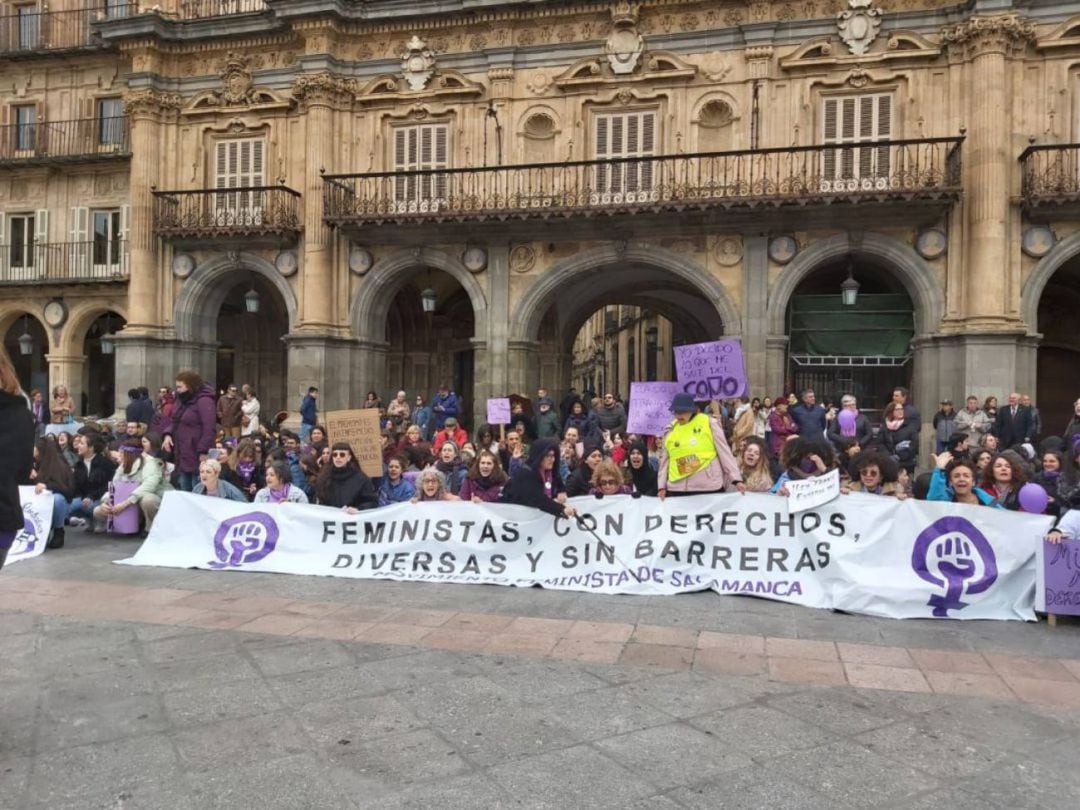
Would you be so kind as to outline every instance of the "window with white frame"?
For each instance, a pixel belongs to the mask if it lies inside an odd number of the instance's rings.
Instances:
[[[888,184],[890,156],[889,147],[866,145],[891,139],[893,132],[892,112],[893,104],[892,95],[887,93],[870,94],[830,97],[823,99],[822,122],[822,144],[835,147],[824,152],[822,186],[824,190],[839,190]]]
[[[98,99],[97,106],[98,130],[98,141],[100,145],[116,147],[123,144],[124,138],[124,115],[122,99],[117,98]]]
[[[36,220],[34,213],[23,213],[7,215],[8,242],[8,268],[32,268],[35,264],[35,240],[37,233],[35,226]]]
[[[92,238],[92,264],[97,268],[115,267],[121,263],[123,220],[121,208],[114,209],[95,210],[91,212]]]
[[[253,189],[264,185],[264,155],[265,147],[263,138],[239,138],[219,141],[215,147],[214,187],[218,189],[243,189],[233,193],[216,195],[216,224],[225,226],[252,225],[261,223],[264,203],[263,192]]]
[[[596,161],[604,161],[595,168],[595,192],[601,202],[631,202],[651,199],[654,193],[653,161],[645,159],[656,156],[656,110],[647,110],[613,114],[597,114],[594,118],[593,137],[593,154]]]
[[[15,11],[18,22],[18,50],[32,50],[38,48],[41,43],[41,16],[40,9],[37,3],[16,5]]]
[[[433,123],[397,127],[393,128],[393,159],[395,176],[394,181],[394,200],[399,211],[436,211],[447,196],[447,177],[436,170],[449,168],[449,128],[447,123]]]

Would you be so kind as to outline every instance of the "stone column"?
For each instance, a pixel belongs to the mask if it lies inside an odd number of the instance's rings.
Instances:
[[[767,384],[767,348],[768,271],[767,238],[763,236],[750,236],[743,239],[742,280],[742,343],[751,396],[773,396]]]
[[[765,378],[767,389],[763,396],[776,397],[780,392],[788,390],[785,381],[787,370],[787,356],[788,336],[782,335],[767,335],[765,340],[766,346],[766,369]]]
[[[158,184],[159,169],[162,164],[160,131],[162,119],[175,114],[181,105],[180,95],[150,89],[136,89],[124,95],[125,113],[130,119],[132,157],[130,169],[130,183],[129,258],[130,276],[128,290],[129,316],[124,331],[133,334],[155,334],[161,332],[161,323],[157,241],[153,231],[153,196],[150,190]]]
[[[353,97],[350,83],[327,72],[300,75],[293,84],[292,93],[304,110],[306,133],[304,167],[304,240],[299,331],[340,332],[334,313],[334,240],[331,230],[323,223],[323,188],[322,171],[333,171],[335,138],[334,113],[336,109],[349,109]]]
[[[1021,52],[1035,36],[1035,25],[1014,14],[975,16],[942,31],[942,40],[948,45],[951,57],[967,60],[969,76],[966,86],[980,89],[970,95],[969,124],[966,142],[963,146],[965,205],[967,211],[965,257],[965,328],[980,330],[1011,329],[1021,326],[1010,305],[1014,295],[1010,281],[1008,248],[1010,175],[1015,171],[1015,156],[1011,150],[1011,128],[1003,123],[1002,117],[1011,102],[1006,59],[1012,52]]]
[[[487,298],[488,304],[486,321],[487,331],[486,377],[492,396],[519,391],[531,397],[527,390],[513,387],[509,368],[510,304],[509,244],[489,245],[485,275],[487,282]],[[478,380],[480,372],[480,357],[476,356],[475,367]]]

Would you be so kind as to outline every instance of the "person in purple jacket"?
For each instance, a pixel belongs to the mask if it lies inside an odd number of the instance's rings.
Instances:
[[[183,370],[177,374],[175,383],[176,397],[170,425],[166,432],[162,448],[166,452],[172,452],[179,475],[179,489],[190,493],[199,479],[199,465],[215,442],[216,418],[215,393],[213,387],[205,382],[194,370]]]
[[[486,449],[480,451],[470,468],[459,492],[459,496],[462,501],[471,501],[475,503],[488,502],[494,502],[498,500],[507,477],[501,466],[498,456]]]

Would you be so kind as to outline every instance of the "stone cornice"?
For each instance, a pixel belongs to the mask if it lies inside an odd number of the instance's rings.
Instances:
[[[1028,44],[1034,42],[1036,37],[1036,27],[1032,22],[1015,14],[1007,14],[996,16],[976,16],[954,25],[943,28],[941,32],[941,41],[948,46],[951,53],[959,52],[968,58],[988,53],[1006,54],[1025,50]]]

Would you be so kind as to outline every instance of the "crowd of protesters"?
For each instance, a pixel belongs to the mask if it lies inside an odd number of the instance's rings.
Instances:
[[[460,397],[446,384],[430,399],[399,390],[385,401],[374,390],[366,393],[360,407],[378,409],[382,432],[382,475],[365,475],[351,446],[332,437],[318,419],[319,389],[311,386],[299,404],[299,430],[286,429],[287,412],[266,420],[252,385],[230,385],[220,392],[193,371],[181,371],[171,386],[130,390],[125,420],[115,424],[86,422],[70,433],[54,426],[75,423],[68,391],[58,386],[48,404],[37,390],[24,395],[11,370],[0,392],[0,411],[17,409],[20,418],[4,422],[9,447],[32,442],[31,461],[23,469],[8,458],[10,481],[52,493],[54,504],[50,548],[63,546],[65,525],[105,533],[126,510],[136,510],[140,532],[150,530],[165,492],[173,489],[240,502],[319,504],[352,512],[421,501],[510,502],[569,517],[577,514],[568,497],[669,497],[727,491],[787,494],[786,484],[838,470],[844,493],[858,492],[887,497],[953,501],[1013,510],[1022,508],[1021,489],[1031,482],[1046,491],[1045,512],[1059,517],[1080,506],[1080,406],[1061,434],[1044,437],[1040,414],[1028,397],[1010,393],[1005,404],[969,397],[959,411],[947,400],[932,418],[934,452],[920,474],[919,456],[923,419],[904,388],[895,388],[886,407],[872,415],[860,410],[854,395],[819,404],[813,390],[768,397],[699,404],[683,393],[671,403],[672,422],[661,436],[634,435],[627,430],[627,406],[615,393],[585,398],[572,391],[558,403],[542,388],[533,399],[513,396],[510,423],[466,429]],[[0,494],[0,531],[14,524],[13,508]]]

